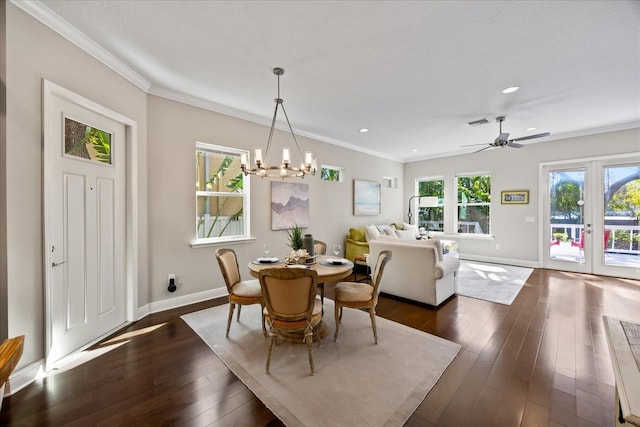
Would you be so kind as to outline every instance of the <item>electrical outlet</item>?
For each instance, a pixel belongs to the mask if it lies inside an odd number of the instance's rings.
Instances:
[[[500,250],[501,247],[500,244],[496,244],[495,246],[496,250]]]
[[[176,275],[174,274],[169,274],[168,277],[168,291],[171,292],[175,292],[177,289],[176,279]]]

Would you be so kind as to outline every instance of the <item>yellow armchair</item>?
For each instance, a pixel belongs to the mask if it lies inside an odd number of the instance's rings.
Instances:
[[[369,244],[366,240],[364,230],[364,226],[359,228],[351,228],[345,238],[345,258],[349,259],[350,261],[354,262],[355,257],[369,253]]]

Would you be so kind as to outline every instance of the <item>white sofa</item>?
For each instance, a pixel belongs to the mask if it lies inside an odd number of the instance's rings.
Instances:
[[[380,292],[428,304],[433,306],[437,306],[456,293],[457,289],[458,272],[460,264],[456,252],[452,251],[443,256],[441,245],[439,239],[417,240],[401,240],[382,237],[369,242],[370,252],[367,261],[372,269],[380,252],[384,250],[392,250],[392,258],[385,267],[380,286]]]

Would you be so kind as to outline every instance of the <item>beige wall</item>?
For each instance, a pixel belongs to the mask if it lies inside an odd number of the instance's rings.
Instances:
[[[189,244],[195,239],[195,141],[251,150],[258,146],[265,147],[269,129],[264,126],[154,96],[148,96],[149,126],[149,216],[151,301],[157,301],[225,287],[214,256],[215,249],[224,245],[192,248]],[[402,198],[402,164],[378,158],[298,136],[301,151],[312,150],[317,156],[317,162],[345,168],[345,180],[340,183],[321,181],[318,175],[297,181],[309,184],[310,204],[310,225],[307,231],[330,246],[337,241],[344,245],[344,237],[350,227],[374,223],[387,223],[397,220],[401,214]],[[271,180],[251,177],[251,230],[254,241],[229,245],[237,252],[244,277],[249,278],[248,269],[244,268],[250,259],[261,254],[263,242],[271,242],[273,255],[284,255],[288,250],[284,231],[271,231]],[[399,187],[395,189],[382,189],[382,212],[380,216],[354,217],[352,213],[352,180],[356,178],[382,182],[382,176],[399,177]],[[278,131],[274,141],[275,152],[271,157],[277,161],[282,143],[292,146],[291,135]],[[178,290],[173,295],[167,291],[167,276],[170,272],[177,275]]]
[[[20,367],[40,360],[44,355],[44,311],[42,199],[42,79],[47,79],[76,93],[138,122],[138,141],[141,151],[138,166],[141,175],[137,177],[141,185],[139,204],[142,220],[140,230],[140,267],[138,280],[140,304],[148,303],[146,244],[146,151],[146,97],[145,93],[72,44],[26,14],[11,3],[6,3],[7,21],[7,134],[6,163],[7,219],[6,258],[7,262],[8,336],[26,335],[25,347]]]
[[[445,196],[445,215],[452,231],[455,212],[455,193],[454,182],[456,173],[491,172],[492,201],[491,210],[491,239],[481,239],[469,237],[451,236],[458,241],[461,254],[478,257],[488,257],[496,260],[507,261],[511,260],[515,264],[529,264],[538,262],[539,224],[538,210],[540,201],[538,177],[540,164],[545,162],[640,152],[640,129],[635,129],[529,144],[525,148],[488,150],[478,153],[416,162],[405,164],[404,173],[404,203],[405,221],[408,208],[408,198],[415,193],[415,179],[423,177],[444,176],[446,189],[452,197]],[[499,197],[501,190],[530,190],[530,203],[526,205],[501,205]],[[525,217],[535,217],[536,223],[525,222]],[[500,245],[500,250],[496,249],[496,244]]]

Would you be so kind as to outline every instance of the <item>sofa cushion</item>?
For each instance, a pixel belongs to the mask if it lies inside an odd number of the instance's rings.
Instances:
[[[384,241],[396,241],[398,240],[397,236],[390,236],[385,234],[381,234],[377,240]]]
[[[418,226],[415,224],[403,223],[403,230],[409,230],[413,232],[414,234],[414,238],[418,239],[419,237],[420,239],[420,234]]]
[[[412,230],[395,230],[395,232],[398,237],[398,239],[402,240],[406,240],[413,241],[416,239],[415,234]]]
[[[365,235],[365,231],[364,227],[360,227],[358,228],[350,228],[349,233],[350,233],[350,237],[352,240],[365,242],[366,240]]]

